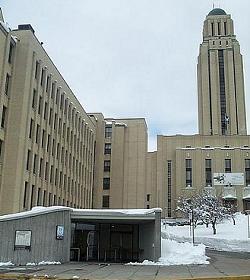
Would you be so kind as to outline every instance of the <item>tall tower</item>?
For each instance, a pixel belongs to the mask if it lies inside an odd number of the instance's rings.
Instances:
[[[204,23],[203,32],[203,41],[200,47],[197,70],[198,76],[198,102],[199,134],[206,135],[247,135],[246,124],[245,100],[244,87],[244,81],[242,57],[239,44],[234,33],[233,21],[230,15],[223,10],[215,7],[207,16]]]

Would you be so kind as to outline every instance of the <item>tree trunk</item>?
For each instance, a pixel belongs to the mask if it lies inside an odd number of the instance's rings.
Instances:
[[[234,217],[232,217],[233,221],[233,225],[237,225],[236,224]]]

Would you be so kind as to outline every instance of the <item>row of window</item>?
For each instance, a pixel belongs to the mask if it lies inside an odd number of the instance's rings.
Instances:
[[[73,158],[71,163],[70,161],[66,169],[68,171],[72,165],[72,171],[71,176],[67,176],[61,169],[56,168],[52,165],[50,165],[48,161],[45,162],[43,158],[39,159],[37,154],[34,154],[33,159],[33,166],[31,170],[32,156],[31,150],[28,150],[27,157],[26,166],[26,170],[28,171],[32,171],[34,175],[38,175],[40,178],[50,182],[53,185],[66,188],[68,185],[68,192],[70,192],[70,185],[73,190],[73,186],[77,184],[77,181],[82,183],[87,181],[87,183],[91,182],[91,176],[92,172],[89,172],[85,166]],[[75,182],[72,178],[73,173],[75,176]]]
[[[35,122],[31,117],[30,123],[29,134],[29,138],[33,141],[44,149],[50,154],[50,153],[58,159],[60,158],[60,148],[61,150],[61,158],[62,164],[64,161],[64,152],[65,154],[65,162],[67,162],[67,158],[68,150],[63,145],[59,143],[54,139],[52,139],[51,135],[46,133],[46,129],[41,129],[41,126],[37,123],[35,132]],[[93,134],[86,132],[86,136],[87,138],[85,142],[89,144],[89,151],[82,141],[78,138],[76,134],[73,135],[73,131],[70,131],[69,126],[67,129],[67,134],[66,138],[68,139],[69,146],[71,151],[78,155],[78,158],[84,159],[88,156],[92,158],[93,139]],[[68,156],[71,157],[71,152]]]
[[[224,35],[224,36],[228,35],[227,26],[227,22],[223,21],[219,22],[211,22],[211,30],[212,36],[219,35]],[[215,28],[217,27],[217,33],[215,29]]]
[[[210,159],[205,159],[205,174],[206,186],[212,186],[212,160]],[[186,187],[192,187],[192,159],[187,159],[185,160],[186,170]],[[245,159],[245,182],[247,186],[250,185],[250,159]],[[231,173],[232,171],[232,163],[231,159],[225,159],[225,173]]]
[[[38,82],[40,78],[40,84],[45,90],[56,105],[58,105],[60,109],[62,114],[64,114],[66,119],[70,122],[72,129],[73,127],[80,132],[84,129],[85,122],[78,113],[75,107],[73,107],[69,99],[67,98],[65,93],[61,93],[61,87],[57,86],[57,81],[52,82],[52,75],[46,75],[46,67],[42,68],[40,62],[36,61],[35,70],[35,78]],[[35,88],[33,91],[32,107],[36,110],[38,102],[38,113],[42,115],[43,107],[43,98],[40,94],[38,97],[38,93]],[[47,119],[46,115],[48,114],[48,108],[46,111],[44,108],[44,119]],[[49,105],[45,101],[44,105],[45,109]],[[53,110],[50,108],[50,112]]]
[[[23,203],[23,208],[26,209],[30,209],[35,206],[55,206],[55,205],[72,207],[77,208],[89,208],[91,205],[91,192],[87,189],[84,188],[84,191],[81,196],[79,192],[78,201],[78,202],[73,203],[72,200],[68,200],[50,192],[47,192],[47,190],[43,190],[40,188],[36,188],[35,184],[31,186],[31,190],[28,182],[25,182],[24,188]]]

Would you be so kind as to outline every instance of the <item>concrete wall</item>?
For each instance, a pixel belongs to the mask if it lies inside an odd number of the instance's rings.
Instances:
[[[0,262],[5,262],[10,261],[17,265],[24,265],[29,262],[33,262],[37,263],[43,261],[60,261],[61,263],[68,262],[70,258],[70,243],[71,233],[70,210],[64,210],[60,211],[37,215],[32,217],[22,218],[5,221],[0,221]],[[31,249],[20,249],[14,250],[15,236],[16,230],[32,230],[31,243]],[[64,225],[64,240],[56,240],[56,225]]]
[[[143,250],[140,256],[140,261],[147,260],[157,261],[161,256],[161,212],[156,212],[155,215],[155,221],[149,221],[139,225],[139,248]]]

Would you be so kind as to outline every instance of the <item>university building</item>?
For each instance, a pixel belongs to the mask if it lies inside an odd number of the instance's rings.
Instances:
[[[17,30],[10,30],[6,25],[0,12],[0,132],[0,214],[19,212],[28,210],[37,205],[48,206],[56,205],[69,206],[75,208],[146,208],[161,207],[165,216],[175,216],[176,198],[183,195],[189,196],[204,188],[222,197],[226,203],[235,203],[239,210],[250,209],[250,138],[247,134],[243,66],[239,43],[234,32],[233,20],[224,10],[216,8],[209,13],[204,21],[203,38],[197,64],[199,134],[191,135],[157,136],[157,152],[147,152],[147,125],[144,118],[115,119],[104,117],[102,113],[87,113],[71,90],[37,38],[31,24],[19,25]],[[244,185],[214,186],[213,173],[244,173]]]

